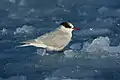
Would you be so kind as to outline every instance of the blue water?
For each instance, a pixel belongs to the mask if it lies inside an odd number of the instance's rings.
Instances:
[[[120,45],[119,47],[120,41],[120,0],[0,0],[0,80],[120,80]],[[44,55],[40,54],[46,53],[44,49],[32,47],[16,48],[16,46],[20,45],[19,42],[24,41],[29,39],[33,39],[45,33],[55,29],[62,21],[68,21],[72,22],[75,27],[81,28],[81,31],[74,31],[73,34],[72,40],[68,46],[66,47],[64,52],[54,52],[54,54]],[[97,40],[97,43],[94,41]]]

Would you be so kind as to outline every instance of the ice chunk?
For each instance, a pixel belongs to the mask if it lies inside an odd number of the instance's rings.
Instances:
[[[110,44],[110,39],[107,37],[99,37],[95,39],[94,39],[91,44],[87,43],[87,44],[88,45],[84,44],[82,51],[86,51],[92,53],[92,52],[95,53],[93,52],[98,53],[106,52],[113,53],[120,53],[120,45],[118,46],[112,46],[108,45]]]
[[[73,44],[69,47],[72,49],[81,49],[81,43],[76,43],[74,44]]]
[[[88,47],[87,50],[87,52],[96,52],[105,50],[109,50],[108,49],[110,42],[109,38],[107,37],[101,37],[97,38],[94,40],[93,41]]]
[[[19,4],[20,6],[24,6],[26,4],[25,0],[21,0]]]
[[[31,26],[25,25],[24,26],[20,28],[19,26],[14,33],[14,35],[17,34],[21,34],[25,33],[30,34],[33,32],[34,32],[35,28]]]
[[[64,51],[64,53],[66,58],[71,58],[75,57],[78,53],[72,50],[68,50]]]
[[[110,39],[107,37],[101,37],[97,38],[93,41],[91,45],[95,45],[106,46],[108,47],[110,43]]]
[[[36,12],[35,11],[35,9],[33,8],[32,7],[28,13]]]
[[[86,44],[85,42],[81,51],[83,52],[86,51],[86,50],[90,44],[91,43],[86,42]]]
[[[37,49],[37,54],[41,55],[42,56],[47,55],[46,50],[44,49]]]
[[[4,28],[0,31],[2,35],[7,34],[8,30]]]
[[[98,9],[98,12],[101,13],[108,11],[108,8],[106,7],[102,7]]]

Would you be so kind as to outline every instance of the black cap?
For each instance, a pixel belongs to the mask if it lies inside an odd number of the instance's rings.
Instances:
[[[70,26],[69,22],[63,22],[59,24],[62,25],[66,28],[72,28],[72,26]]]

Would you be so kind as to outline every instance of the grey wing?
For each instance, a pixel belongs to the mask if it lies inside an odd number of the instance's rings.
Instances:
[[[48,47],[44,44],[42,43],[44,42],[39,41],[39,42],[35,40],[37,39],[32,39],[34,40],[29,40],[22,42],[19,43],[25,43],[23,45],[17,46],[19,47],[30,46],[41,47],[45,48]]]
[[[50,33],[47,33],[41,36],[36,38],[36,39],[29,40],[21,42],[22,43],[28,43],[26,44],[33,43],[41,43],[48,39],[49,37],[53,37],[51,35],[51,31]]]
[[[33,40],[29,40],[21,42],[19,43],[24,43],[28,44],[31,43],[35,43],[36,42],[35,39],[31,39]]]
[[[48,33],[37,38],[36,41],[39,41],[37,42],[42,41],[45,45],[54,47],[59,48],[63,48],[70,42],[71,38],[71,36],[70,35],[58,30],[56,30],[56,31]]]
[[[41,36],[36,38],[36,39],[29,40],[21,42],[19,43],[30,44],[32,43],[33,44],[44,44],[49,42],[49,39],[50,41],[53,37],[52,33],[53,34],[55,33],[53,32],[54,33],[51,32],[49,33],[47,33]]]

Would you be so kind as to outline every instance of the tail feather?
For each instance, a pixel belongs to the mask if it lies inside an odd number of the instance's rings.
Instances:
[[[28,44],[22,44],[24,45],[15,46],[18,47],[22,47],[31,46]]]
[[[42,43],[43,42],[38,42],[34,39],[35,40],[31,40],[20,42],[21,43],[24,45],[15,46],[18,47],[23,47],[30,46],[41,47],[46,48],[48,46]]]
[[[15,46],[18,47],[22,47],[31,46],[31,42],[33,44],[37,42],[34,40],[30,40],[21,42],[19,42],[23,44],[24,45]]]

